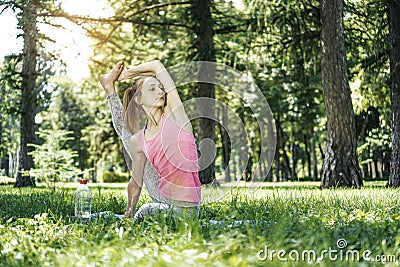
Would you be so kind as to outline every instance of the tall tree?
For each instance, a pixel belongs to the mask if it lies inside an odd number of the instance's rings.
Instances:
[[[324,101],[327,119],[327,136],[326,149],[323,167],[322,188],[342,186],[353,187],[361,187],[363,183],[358,161],[354,112],[352,105],[347,71],[346,53],[344,39],[343,8],[343,0],[321,0],[320,4],[321,16],[321,35],[322,57],[322,74]]]
[[[28,1],[2,1],[0,5],[2,9],[0,14],[7,9],[11,9],[15,13],[18,20],[18,29],[22,29],[23,45],[22,54],[14,55],[12,57],[18,58],[18,62],[21,62],[22,67],[14,68],[13,72],[8,71],[4,77],[8,86],[18,93],[14,94],[13,108],[9,110],[8,116],[14,112],[18,113],[15,120],[20,123],[16,126],[20,132],[19,153],[18,164],[17,179],[15,185],[16,187],[29,186],[35,186],[35,181],[30,178],[25,171],[30,169],[35,165],[30,154],[32,147],[27,144],[35,144],[37,139],[35,133],[37,125],[35,125],[35,117],[38,112],[48,108],[51,92],[45,90],[49,80],[54,74],[52,70],[53,64],[56,57],[52,54],[39,48],[44,47],[44,43],[40,43],[40,41],[46,41],[46,37],[40,34],[37,27],[38,21],[38,12],[44,10],[52,5],[51,1],[26,0]]]
[[[192,3],[192,7],[194,26],[194,33],[197,37],[195,41],[195,45],[197,49],[197,56],[195,60],[215,62],[215,55],[213,35],[213,20],[211,14],[211,0],[194,0]],[[210,139],[215,145],[215,130],[214,121],[209,118],[214,118],[215,106],[200,106],[198,108],[203,117],[199,118],[198,133],[197,140]],[[216,149],[215,147],[211,147],[208,141],[205,148],[200,147],[201,155],[200,159],[207,163],[209,166],[202,166],[201,161],[200,162],[201,169],[199,175],[202,183],[205,184],[211,183],[214,179],[215,175],[215,159],[211,158],[215,154],[208,150]],[[215,91],[214,84],[201,82],[197,84],[196,96],[198,97],[215,98]],[[199,70],[208,73],[205,75],[213,75],[214,71],[210,69]]]
[[[36,113],[36,95],[35,91],[37,75],[36,64],[37,66],[37,43],[38,33],[36,19],[37,21],[37,4],[35,0],[22,2],[22,9],[20,21],[22,25],[24,42],[23,51],[22,82],[22,93],[20,105],[21,117],[21,143],[19,173],[14,187],[31,186],[36,184],[29,176],[22,175],[21,171],[30,169],[34,167],[34,163],[30,152],[34,149],[28,146],[28,143],[35,143],[35,125],[34,121]]]
[[[389,0],[387,3],[389,26],[389,33],[391,45],[390,46],[390,80],[392,115],[392,150],[390,168],[390,175],[388,183],[388,186],[395,187],[400,187],[400,15],[400,2],[397,0]]]

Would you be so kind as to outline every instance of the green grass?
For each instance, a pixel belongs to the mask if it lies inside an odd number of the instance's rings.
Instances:
[[[179,217],[161,216],[136,223],[129,220],[119,220],[112,217],[105,217],[92,221],[89,225],[76,223],[72,218],[74,187],[66,186],[54,193],[44,188],[32,188],[16,189],[9,185],[0,186],[0,266],[206,266],[303,266],[307,265],[330,266],[382,266],[368,260],[383,259],[387,261],[400,260],[400,245],[400,191],[384,188],[384,183],[369,183],[362,189],[319,190],[317,184],[268,184],[254,192],[241,188],[235,188],[220,201],[202,206],[199,220],[183,220]],[[123,213],[125,206],[125,187],[92,186],[94,212],[107,210],[116,213]],[[231,227],[227,225],[238,220],[256,220]],[[316,263],[310,253],[315,252],[316,259],[325,251],[322,262]],[[277,254],[279,250],[285,251],[286,262],[279,259]],[[360,261],[354,261],[349,252],[359,252]],[[338,239],[348,244],[340,250],[337,246]],[[150,201],[147,195],[140,199],[139,205]],[[210,220],[219,220],[221,224],[210,224]],[[362,258],[362,253],[367,253],[367,260]],[[308,255],[312,261],[307,263]],[[396,264],[389,261],[388,266]]]

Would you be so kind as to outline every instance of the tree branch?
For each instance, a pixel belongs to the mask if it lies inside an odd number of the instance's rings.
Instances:
[[[119,22],[126,23],[130,23],[142,25],[165,25],[169,26],[182,27],[186,28],[191,29],[191,27],[185,24],[180,23],[162,22],[149,22],[142,20],[133,20],[128,18],[122,17],[117,17],[117,16],[110,18],[94,18],[86,16],[70,15],[69,15],[65,13],[58,13],[44,12],[46,13],[42,13],[38,14],[38,16],[43,17],[56,17],[63,18],[67,19],[76,24],[80,25],[86,22],[90,22],[111,23]]]
[[[0,6],[6,6],[2,9],[4,10],[1,10],[0,15],[8,8],[15,9],[13,8],[18,8],[22,10],[22,6],[16,3],[16,1],[5,1],[2,3],[0,3]]]
[[[173,2],[169,3],[157,4],[150,6],[149,6],[138,11],[133,14],[132,16],[144,12],[154,9],[159,8],[166,6],[181,5],[193,4],[192,3],[191,1],[187,1],[185,2]]]
[[[229,27],[222,29],[218,29],[212,32],[216,35],[221,34],[236,33],[241,32],[245,32],[248,30],[244,29],[238,29],[235,27]]]
[[[0,12],[0,16],[6,9],[10,8],[6,5]]]

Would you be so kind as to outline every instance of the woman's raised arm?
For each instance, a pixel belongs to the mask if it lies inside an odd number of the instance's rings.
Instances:
[[[101,76],[100,79],[101,84],[107,96],[107,100],[111,111],[113,125],[115,130],[122,141],[124,150],[128,154],[130,159],[132,159],[130,152],[129,145],[130,139],[133,134],[128,129],[123,119],[123,107],[121,101],[119,97],[116,93],[115,87],[115,83],[117,79],[120,75],[124,67],[124,62],[118,62],[111,70],[110,72]]]
[[[177,90],[174,82],[167,70],[162,63],[158,59],[153,61],[147,62],[139,65],[126,68],[123,70],[120,76],[120,79],[125,79],[132,78],[139,75],[143,76],[151,74],[156,76],[156,77],[162,84],[167,94],[167,101],[164,112],[171,117],[177,124],[186,130],[192,132],[192,128],[188,117],[184,109],[184,107]]]

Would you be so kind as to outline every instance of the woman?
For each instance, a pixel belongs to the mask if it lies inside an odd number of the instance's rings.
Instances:
[[[130,217],[134,215],[135,219],[147,215],[151,215],[160,210],[164,211],[171,209],[181,213],[188,213],[198,215],[200,199],[200,184],[198,173],[197,151],[189,119],[185,111],[174,82],[160,61],[152,61],[133,67],[125,68],[122,62],[117,63],[109,73],[102,76],[100,80],[103,87],[107,94],[113,116],[114,125],[124,142],[124,147],[127,148],[127,137],[133,134],[130,138],[128,151],[133,162],[132,167],[132,177],[128,184],[128,202],[125,217]],[[115,81],[127,79],[140,76],[131,88],[124,93],[124,111],[126,127],[122,126],[122,113],[118,110],[120,106],[114,98],[118,98],[115,93]],[[150,194],[155,203],[145,204],[135,213],[136,207],[144,180]],[[147,122],[144,128],[139,130],[138,123],[138,114],[143,111],[147,117]],[[146,159],[152,163],[157,171],[158,177]],[[154,185],[158,185],[155,191]]]

